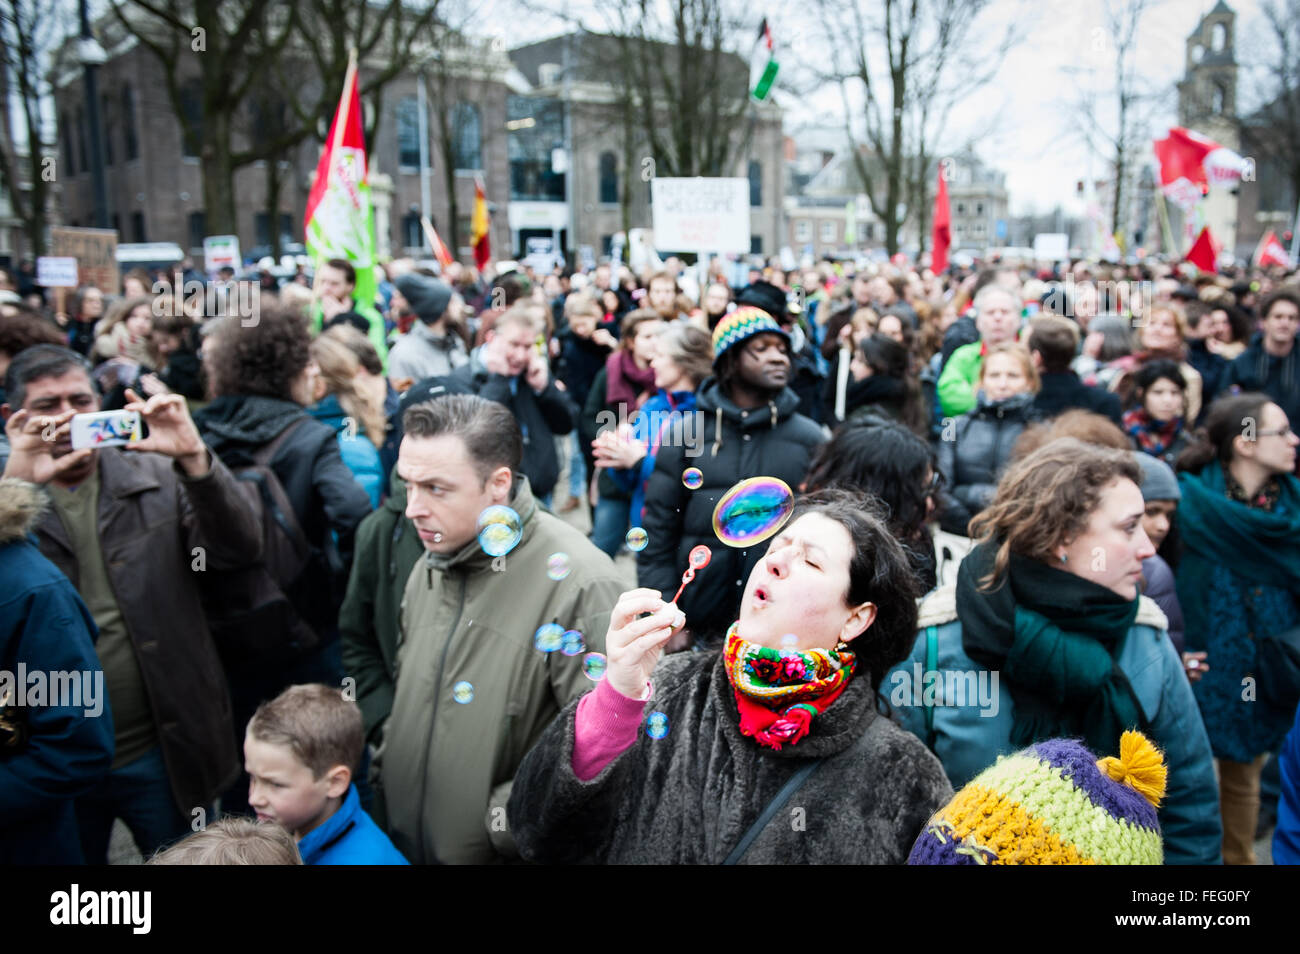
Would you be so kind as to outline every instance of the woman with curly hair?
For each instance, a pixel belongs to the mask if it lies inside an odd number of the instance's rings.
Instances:
[[[253,466],[268,449],[267,465],[283,487],[310,548],[306,567],[284,591],[298,616],[316,632],[321,646],[287,664],[270,664],[254,659],[227,660],[238,737],[260,700],[275,696],[286,686],[303,682],[338,684],[342,676],[337,617],[347,583],[354,532],[371,509],[370,499],[342,460],[334,429],[312,418],[304,409],[315,402],[318,368],[311,357],[307,317],[293,308],[264,307],[253,326],[232,318],[223,319],[203,344],[204,363],[214,400],[194,417],[205,442],[232,471]],[[232,803],[238,812],[246,805],[247,779],[223,795],[223,807]]]
[[[1180,659],[1166,633],[1167,619],[1153,602],[1139,593],[1143,560],[1155,552],[1143,527],[1142,474],[1133,454],[1062,437],[1012,464],[1001,480],[992,503],[970,522],[976,545],[959,566],[956,583],[933,591],[919,607],[919,633],[909,658],[889,676],[903,724],[925,740],[939,758],[954,786],[961,787],[1000,756],[1050,737],[1076,737],[1099,749],[1128,729],[1141,731],[1166,753],[1170,785],[1160,815],[1166,863],[1218,864],[1221,834],[1210,745]]]

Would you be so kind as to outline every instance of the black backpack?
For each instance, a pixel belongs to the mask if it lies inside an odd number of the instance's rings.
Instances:
[[[241,569],[203,572],[204,605],[210,630],[224,662],[238,666],[289,661],[315,648],[320,643],[316,631],[301,617],[286,594],[302,574],[312,558],[312,549],[280,480],[269,466],[270,459],[306,418],[302,417],[285,428],[278,436],[252,454],[252,464],[230,469],[258,517],[262,528],[262,554],[259,561]]]

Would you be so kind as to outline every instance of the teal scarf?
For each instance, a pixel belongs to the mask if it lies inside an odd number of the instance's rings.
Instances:
[[[1255,585],[1278,587],[1300,595],[1300,483],[1291,475],[1279,476],[1280,495],[1273,511],[1250,507],[1227,496],[1224,471],[1220,462],[1212,461],[1199,474],[1183,473],[1178,475],[1182,498],[1178,510],[1178,525],[1185,549],[1177,571],[1177,591],[1184,613],[1188,646],[1204,647],[1211,576],[1216,567],[1227,564],[1233,573]]]
[[[1054,737],[1082,737],[1094,751],[1111,751],[1125,729],[1148,730],[1147,722],[1129,682],[1115,660],[1136,617],[1139,603],[1066,571],[1013,553],[1005,578],[991,591],[980,591],[977,584],[992,568],[997,544],[987,543],[975,547],[959,567],[956,591],[957,611],[962,624],[963,648],[972,659],[987,668],[1001,671],[1016,706],[1010,741],[1017,747]]]

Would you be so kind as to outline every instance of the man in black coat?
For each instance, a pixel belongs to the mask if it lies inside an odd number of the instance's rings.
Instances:
[[[1300,368],[1297,352],[1297,331],[1300,327],[1300,295],[1289,289],[1281,289],[1268,296],[1260,304],[1261,327],[1246,349],[1228,365],[1220,386],[1225,393],[1234,386],[1243,391],[1261,391],[1269,396],[1287,415],[1293,427],[1300,427]]]
[[[1076,407],[1108,417],[1118,426],[1121,422],[1121,405],[1118,396],[1103,389],[1086,385],[1069,366],[1077,351],[1079,336],[1074,324],[1065,318],[1049,317],[1036,319],[1032,324],[1027,346],[1040,373],[1041,387],[1033,403],[1034,409],[1042,419],[1049,418]]]
[[[738,614],[744,581],[765,550],[763,545],[737,550],[723,544],[713,532],[712,515],[718,501],[738,480],[757,476],[778,477],[797,492],[816,448],[826,439],[820,426],[797,412],[799,399],[787,385],[791,372],[789,336],[769,314],[749,305],[737,309],[719,323],[713,334],[715,375],[701,385],[697,398],[697,412],[674,426],[662,442],[647,486],[643,524],[649,542],[638,555],[638,586],[661,590],[669,600],[679,586],[691,548],[702,543],[712,549],[712,561],[685,590],[679,605],[691,623],[694,640],[707,643],[720,639]],[[693,491],[682,484],[685,469],[699,468],[704,483]]]
[[[464,386],[472,393],[507,406],[518,421],[523,435],[523,452],[520,470],[527,477],[534,496],[549,508],[553,489],[560,473],[553,436],[569,434],[575,427],[577,411],[569,397],[556,386],[544,356],[536,346],[538,331],[527,308],[511,307],[496,318],[493,328],[486,332],[485,344],[472,354],[470,363],[459,368],[445,379],[454,387]]]

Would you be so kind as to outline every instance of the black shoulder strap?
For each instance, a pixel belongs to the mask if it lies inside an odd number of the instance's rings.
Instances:
[[[305,413],[288,424],[275,438],[261,447],[251,455],[253,463],[257,466],[269,467],[272,459],[277,451],[308,417]]]
[[[769,803],[756,821],[745,833],[727,858],[723,861],[723,865],[735,865],[744,855],[757,836],[773,817],[803,785],[810,776],[820,765],[823,759],[817,758],[809,760],[795,772],[785,785]]]

